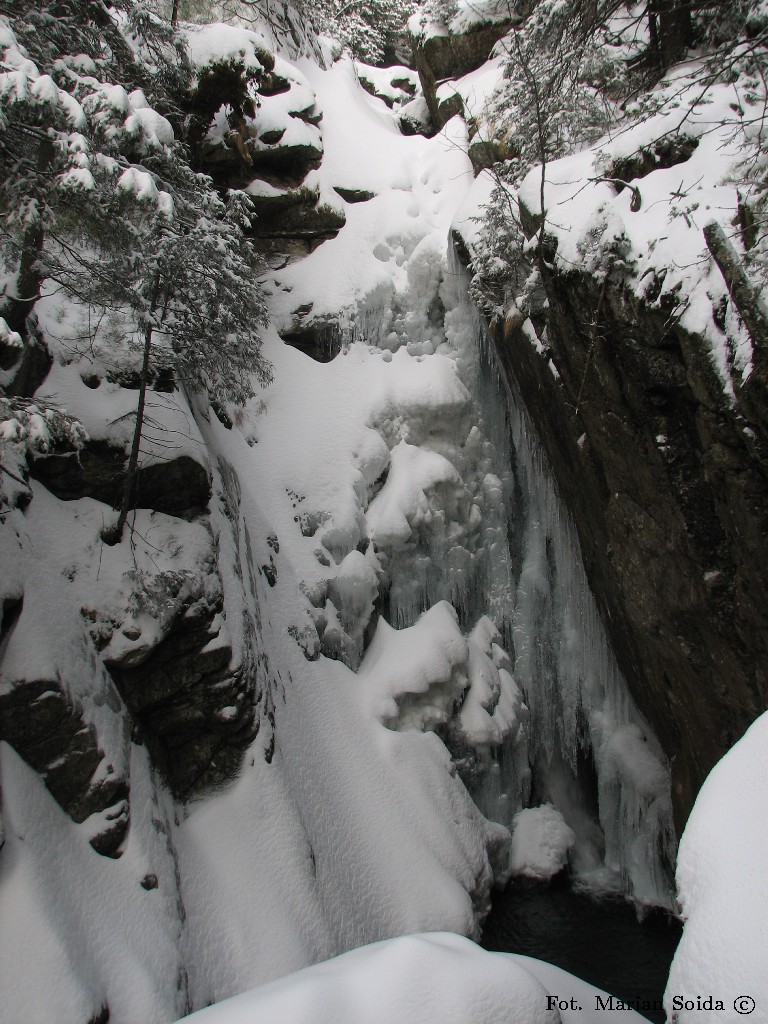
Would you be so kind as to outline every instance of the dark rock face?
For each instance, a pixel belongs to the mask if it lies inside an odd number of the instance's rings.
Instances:
[[[369,201],[375,197],[375,193],[366,190],[345,188],[338,186],[334,186],[334,189],[337,193],[344,201],[352,204],[356,203]]]
[[[31,461],[30,470],[32,477],[40,481],[58,498],[68,501],[90,496],[115,508],[120,508],[127,460],[123,449],[102,441],[88,441],[79,453],[42,455]],[[147,508],[188,519],[201,515],[206,511],[210,497],[210,480],[205,468],[187,455],[162,463],[140,468],[138,472],[134,507]]]
[[[102,855],[116,856],[127,831],[129,822],[127,810],[128,782],[114,771],[111,765],[99,772],[104,755],[99,747],[94,727],[83,719],[81,711],[70,702],[58,680],[24,680],[4,686],[0,696],[0,739],[7,741],[28,764],[40,774],[50,793],[75,822],[81,823],[96,812],[105,812],[105,826],[91,841],[91,845]]]
[[[121,660],[107,660],[108,668],[147,745],[153,760],[165,777],[175,795],[182,799],[234,776],[238,770],[243,751],[259,729],[255,717],[254,682],[243,668],[231,669],[232,650],[229,644],[220,640],[217,619],[222,605],[193,594],[179,608],[165,636],[159,644],[137,657],[135,651]]]
[[[342,339],[336,323],[319,320],[298,320],[290,329],[281,331],[281,338],[287,344],[303,352],[318,362],[330,362],[341,351]]]
[[[488,58],[494,45],[511,30],[514,22],[508,21],[479,25],[467,33],[430,37],[424,40],[415,41],[413,48],[413,65],[417,70],[432,120],[434,131],[438,131],[455,113],[461,112],[461,101],[457,95],[457,102],[440,105],[436,93],[438,85],[444,80],[459,78],[480,67]]]
[[[347,221],[343,213],[326,204],[311,206],[296,204],[261,215],[255,223],[251,233],[257,248],[275,248],[279,250],[285,247],[286,240],[298,240],[308,242],[309,250],[324,240],[335,237]],[[268,244],[265,246],[259,245],[262,241]]]
[[[768,562],[767,376],[757,370],[733,403],[728,402],[709,355],[709,342],[680,328],[669,309],[636,299],[617,277],[603,286],[586,272],[560,272],[544,263],[543,276],[550,311],[538,318],[539,352],[518,320],[495,325],[495,341],[503,367],[523,398],[536,427],[578,531],[587,573],[630,689],[670,757],[677,824],[681,828],[706,774],[766,706],[768,694],[768,603],[765,598],[765,566]]]

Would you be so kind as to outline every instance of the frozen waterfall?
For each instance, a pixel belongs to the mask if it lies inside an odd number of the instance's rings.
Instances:
[[[352,320],[356,341],[391,351],[404,347],[416,358],[427,358],[435,351],[451,355],[469,397],[460,417],[454,409],[377,424],[393,450],[387,481],[366,512],[388,595],[381,612],[396,629],[409,626],[441,599],[453,605],[467,634],[482,615],[492,621],[518,701],[514,730],[470,736],[449,722],[440,729],[476,802],[486,816],[511,827],[523,807],[547,803],[557,809],[575,836],[568,860],[578,883],[593,891],[622,892],[638,905],[674,906],[671,879],[675,850],[668,767],[661,747],[635,705],[614,656],[584,572],[578,541],[546,460],[518,396],[509,390],[477,312],[468,301],[468,275],[454,258],[448,261],[434,295],[420,293],[413,310],[376,302],[364,306]],[[418,479],[428,507],[408,510],[399,530],[392,524],[398,496]],[[474,688],[470,686],[453,697],[468,702]]]

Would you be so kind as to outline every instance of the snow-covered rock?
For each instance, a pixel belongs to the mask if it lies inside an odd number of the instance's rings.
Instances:
[[[523,809],[514,817],[510,861],[512,874],[538,880],[550,879],[566,866],[569,851],[576,841],[575,833],[566,823],[562,814],[548,803],[541,806]]]
[[[768,981],[765,970],[768,947],[765,924],[768,913],[768,898],[764,867],[768,853],[768,815],[765,798],[764,767],[768,753],[768,715],[763,714],[714,768],[699,793],[681,839],[677,871],[678,897],[684,924],[683,935],[672,964],[664,1001],[668,1015],[682,1024],[690,1024],[705,1017],[714,1024],[732,1024],[737,1013],[746,1020],[762,1021],[768,1008]],[[709,997],[712,1003],[704,1008],[699,1003]]]

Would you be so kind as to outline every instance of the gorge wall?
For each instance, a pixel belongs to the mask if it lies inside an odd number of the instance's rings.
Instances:
[[[726,401],[710,359],[706,341],[669,321],[665,312],[634,300],[620,280],[602,282],[586,273],[565,274],[545,265],[543,278],[550,309],[537,325],[539,346],[514,318],[496,324],[494,336],[499,356],[537,426],[561,492],[576,525],[587,573],[620,663],[636,699],[660,739],[671,763],[677,824],[682,828],[703,779],[763,709],[768,695],[764,566],[768,552],[765,435],[758,417]],[[754,398],[760,386],[755,379],[750,390]]]

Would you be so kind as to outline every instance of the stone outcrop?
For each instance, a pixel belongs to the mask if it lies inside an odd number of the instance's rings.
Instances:
[[[233,777],[237,772],[243,752],[259,730],[255,712],[255,679],[245,666],[232,667],[232,649],[222,632],[220,593],[213,598],[200,587],[193,587],[188,596],[180,602],[160,642],[150,647],[142,647],[115,657],[105,651],[105,662],[150,754],[176,796],[183,799]]]
[[[247,189],[256,215],[249,233],[257,250],[275,267],[305,256],[325,240],[336,236],[346,220],[343,210],[322,201],[317,188],[304,185],[309,172],[318,168],[322,160],[321,113],[307,89],[274,71],[274,59],[264,59],[265,71],[254,75],[230,63],[212,65],[190,99],[191,113],[190,141],[196,165],[211,177],[222,193],[232,188]],[[266,103],[268,112],[270,98],[292,92],[297,93],[292,103],[289,96],[284,108],[272,116],[278,123],[262,131],[257,107]]]
[[[642,302],[624,286],[622,276],[609,277],[604,285],[584,270],[563,271],[544,261],[541,274],[550,308],[530,322],[511,317],[494,325],[496,346],[506,374],[522,395],[577,528],[587,574],[632,693],[662,743],[671,763],[677,826],[683,824],[705,775],[765,707],[768,690],[768,608],[765,599],[765,566],[768,562],[768,437],[766,433],[766,377],[758,367],[734,401],[729,400],[714,367],[706,339],[687,332],[651,290]]]
[[[76,822],[81,823],[98,812],[103,812],[103,822],[91,840],[91,846],[105,856],[119,856],[119,849],[128,829],[128,781],[107,764],[99,746],[95,728],[72,702],[55,678],[4,682],[0,695],[0,739],[7,741],[25,761],[39,773],[51,794],[67,814]]]
[[[434,35],[424,38],[420,37],[412,40],[413,62],[418,74],[432,121],[432,129],[436,132],[455,114],[461,112],[461,100],[457,93],[454,100],[439,100],[438,88],[441,83],[449,79],[457,79],[479,68],[488,58],[495,44],[509,32],[516,22],[510,19],[489,23],[479,23],[466,32],[460,34],[449,32],[444,35]]]
[[[300,199],[295,202],[266,204],[261,196],[256,204],[259,212],[251,233],[257,249],[273,259],[291,255],[295,258],[300,258],[310,253],[325,240],[335,237],[347,221],[343,212],[327,204],[318,203],[316,193],[313,200],[307,201]],[[310,191],[304,188],[303,193]]]
[[[5,394],[9,397],[31,397],[49,373],[52,363],[52,359],[33,314],[25,323],[26,342],[22,348],[10,347],[0,341],[0,380]]]
[[[106,441],[91,440],[86,442],[79,452],[41,455],[30,461],[30,475],[42,483],[59,499],[68,500],[90,497],[117,508],[121,505],[127,460],[124,450]],[[191,519],[206,513],[211,492],[208,471],[199,463],[187,455],[142,467],[138,470],[134,507],[146,508],[187,519]]]

